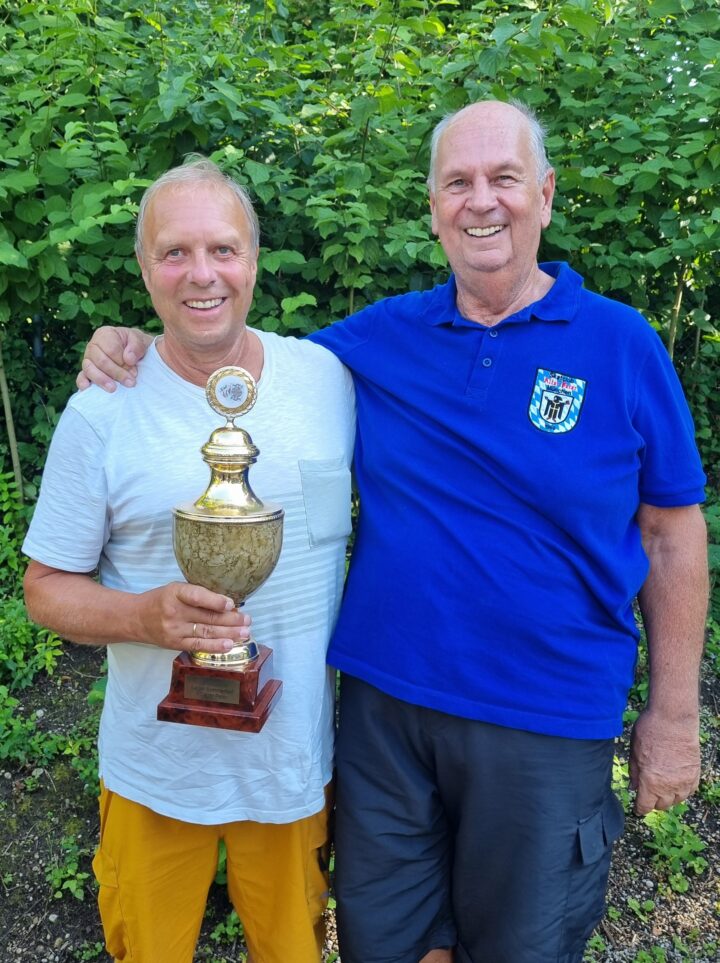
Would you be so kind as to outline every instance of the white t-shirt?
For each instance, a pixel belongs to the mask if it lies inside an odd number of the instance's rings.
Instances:
[[[350,375],[331,353],[312,343],[257,331],[265,350],[256,406],[238,421],[261,452],[248,477],[259,498],[281,504],[285,510],[283,546],[276,570],[245,606],[253,618],[253,637],[274,649],[273,677],[283,680],[283,694],[260,733],[244,733],[156,721],[156,707],[168,691],[175,652],[131,641],[108,645],[109,678],[99,735],[100,772],[108,789],[170,817],[204,825],[245,819],[282,823],[312,815],[324,806],[323,790],[332,773],[333,675],[324,662],[327,644],[338,611],[343,583],[346,538],[350,530],[350,467],[354,437],[354,395]],[[163,362],[153,344],[140,366],[137,387],[108,394],[95,387],[73,396],[61,418],[50,447],[37,508],[22,550],[31,558],[62,571],[89,572],[98,567],[102,584],[136,594],[182,578],[172,550],[172,507],[200,497],[210,478],[199,450],[222,421],[206,402],[204,390],[183,380]]]

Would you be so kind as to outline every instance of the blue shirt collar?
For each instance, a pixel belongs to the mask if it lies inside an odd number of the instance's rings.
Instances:
[[[542,271],[555,279],[555,283],[543,298],[526,306],[499,322],[500,325],[529,321],[534,318],[550,322],[571,322],[577,313],[580,291],[583,285],[583,279],[565,262],[545,262],[538,265]],[[448,281],[434,289],[426,310],[421,316],[425,323],[433,326],[448,325],[468,326],[477,324],[463,317],[457,309],[455,276],[451,275]]]

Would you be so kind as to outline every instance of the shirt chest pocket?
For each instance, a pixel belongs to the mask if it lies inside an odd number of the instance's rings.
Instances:
[[[351,472],[342,458],[325,460],[299,460],[298,464],[299,468],[310,546],[314,547],[349,536],[351,529]]]

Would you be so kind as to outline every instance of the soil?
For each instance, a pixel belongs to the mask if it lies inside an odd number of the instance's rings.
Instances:
[[[84,785],[69,756],[61,756],[45,768],[20,768],[0,764],[0,934],[0,963],[72,963],[76,961],[107,960],[96,906],[90,861],[99,826],[92,785]],[[707,665],[703,682],[703,782],[700,791],[689,803],[684,819],[706,846],[700,854],[708,866],[698,875],[682,864],[674,885],[688,890],[681,893],[670,887],[667,867],[653,861],[650,827],[634,816],[628,816],[625,834],[616,847],[608,895],[609,913],[592,938],[585,960],[594,963],[718,963],[720,959],[720,758],[720,677]],[[19,695],[22,714],[41,708],[44,732],[76,732],[79,725],[91,732],[98,711],[87,704],[87,692],[101,673],[103,653],[85,647],[67,646],[56,672]],[[245,959],[242,938],[229,916],[231,909],[223,886],[213,885],[195,963],[240,963]],[[70,885],[58,899],[53,895],[52,869],[65,865]],[[337,960],[333,916],[329,910],[326,961]],[[627,749],[624,741],[617,750],[621,757]]]

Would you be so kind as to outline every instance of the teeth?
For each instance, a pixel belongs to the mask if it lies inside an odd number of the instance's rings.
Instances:
[[[503,229],[503,225],[494,225],[485,228],[473,227],[466,229],[466,233],[474,237],[485,237],[497,233]]]
[[[205,309],[213,308],[222,304],[223,300],[222,298],[217,298],[210,300],[201,300],[185,301],[186,305],[192,308]]]

